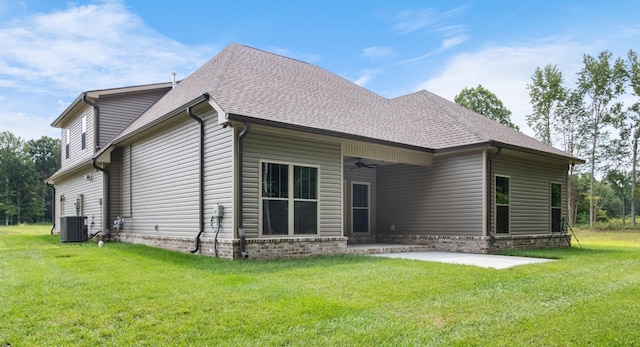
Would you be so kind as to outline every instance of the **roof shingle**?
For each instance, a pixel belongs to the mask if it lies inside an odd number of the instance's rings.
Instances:
[[[283,123],[306,128],[327,130],[332,132],[435,150],[478,144],[485,144],[493,141],[573,159],[570,155],[462,107],[427,91],[422,91],[392,99],[387,99],[317,66],[238,44],[231,44],[217,55],[181,82],[118,135],[115,141],[173,111],[206,93],[227,113],[273,122]]]

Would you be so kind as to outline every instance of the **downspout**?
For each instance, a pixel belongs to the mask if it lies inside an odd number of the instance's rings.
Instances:
[[[95,123],[93,127],[95,136],[94,138],[95,146],[95,150],[99,150],[100,148],[100,140],[99,136],[100,122],[100,112],[99,108],[97,104],[89,101],[87,98],[87,92],[83,93],[82,100],[87,104],[93,107],[94,111],[94,123]]]
[[[204,147],[205,135],[204,137],[205,128],[204,121],[192,112],[192,106],[188,106],[186,111],[190,117],[198,122],[200,130],[199,131],[199,228],[200,228],[195,238],[194,243],[194,249],[190,250],[190,253],[195,253],[199,251],[200,245],[200,238],[204,230]]]
[[[47,186],[51,188],[53,192],[52,203],[52,227],[50,231],[50,233],[52,236],[56,226],[56,218],[55,214],[56,208],[55,202],[56,204],[56,190],[54,185],[49,182],[45,182]]]
[[[248,254],[246,250],[246,244],[244,231],[243,226],[243,180],[243,138],[249,133],[251,124],[250,122],[245,122],[245,126],[241,133],[239,134],[238,139],[238,152],[237,156],[238,170],[238,208],[237,215],[238,235],[240,239],[240,249],[242,258],[248,258]]]
[[[487,178],[488,182],[487,187],[488,189],[486,197],[487,201],[487,206],[486,229],[489,234],[490,238],[491,245],[496,248],[499,248],[495,241],[495,234],[492,228],[492,196],[493,196],[491,187],[493,186],[492,173],[492,160],[501,155],[502,151],[502,147],[498,147],[497,151],[489,155],[487,163]]]
[[[102,172],[105,176],[106,180],[106,188],[104,194],[104,209],[105,213],[103,213],[104,216],[102,224],[102,228],[104,229],[109,218],[110,208],[110,175],[109,171],[103,168],[98,166],[96,162],[96,158],[93,158],[92,162],[92,166],[97,170]],[[107,240],[111,239],[110,238],[110,233],[106,233]]]

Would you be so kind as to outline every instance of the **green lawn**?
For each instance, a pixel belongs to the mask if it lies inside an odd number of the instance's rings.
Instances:
[[[492,346],[565,346],[570,345],[627,346],[640,344],[640,232],[575,232],[584,248],[549,250],[518,252],[513,254],[558,258],[556,262],[528,265],[499,270],[468,266],[362,256],[321,257],[283,261],[230,261],[165,251],[142,246],[111,243],[100,249],[95,242],[60,245],[58,236],[49,236],[49,227],[28,227],[0,227],[0,346],[130,345],[249,346],[407,346],[425,345]]]

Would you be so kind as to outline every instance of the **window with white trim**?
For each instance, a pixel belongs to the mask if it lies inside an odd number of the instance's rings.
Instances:
[[[87,122],[87,117],[85,114],[82,118],[81,124],[82,128],[81,139],[81,148],[82,150],[86,149],[86,142]]]
[[[495,175],[495,225],[496,233],[509,233],[510,229],[510,178],[506,176],[501,176]]]
[[[370,187],[368,183],[364,183],[352,182],[352,232],[357,233],[369,233],[369,213],[370,199],[369,195]]]
[[[70,129],[68,128],[66,129],[65,140],[65,158],[68,159],[69,159],[70,155]]]
[[[318,167],[298,165],[287,163],[261,162],[261,201],[262,235],[294,235],[317,234],[318,228]]]
[[[558,183],[551,183],[550,199],[551,213],[551,232],[560,232],[562,229],[562,184]]]

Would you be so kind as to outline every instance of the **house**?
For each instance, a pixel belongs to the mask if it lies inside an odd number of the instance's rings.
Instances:
[[[420,245],[427,249],[487,253],[500,249],[568,246],[567,239],[556,231],[566,213],[568,167],[583,161],[424,90],[389,100],[317,66],[242,45],[232,44],[172,88],[170,83],[86,92],[81,96],[51,124],[62,129],[63,159],[61,169],[48,180],[58,189],[57,215],[87,215],[97,231],[110,239],[227,258],[271,258],[344,253],[351,243],[395,243]]]

